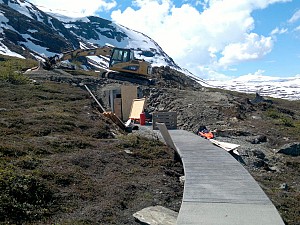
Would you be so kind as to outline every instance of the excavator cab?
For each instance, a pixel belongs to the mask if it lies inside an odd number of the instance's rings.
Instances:
[[[109,64],[109,69],[120,72],[127,73],[136,74],[144,76],[150,76],[152,72],[152,69],[151,64],[143,60],[135,59],[134,57],[134,53],[132,49],[114,48],[112,52]]]
[[[110,65],[108,66],[112,66],[118,63],[120,63],[129,62],[129,61],[134,59],[134,55],[132,50],[130,49],[128,49],[114,48],[112,52],[111,58],[110,61]]]

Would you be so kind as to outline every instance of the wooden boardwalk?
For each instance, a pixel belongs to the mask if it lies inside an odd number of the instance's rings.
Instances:
[[[177,225],[188,225],[186,224],[200,225],[285,225],[275,207],[257,183],[243,166],[237,161],[227,152],[220,148],[214,145],[209,141],[189,132],[182,130],[169,130],[170,136],[182,160],[185,173],[185,181],[183,198],[182,203],[177,221]]]

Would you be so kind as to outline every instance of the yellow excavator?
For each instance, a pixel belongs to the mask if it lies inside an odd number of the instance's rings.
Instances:
[[[140,59],[136,59],[134,56],[134,50],[132,49],[120,48],[108,46],[101,47],[89,49],[78,49],[62,53],[62,54],[47,58],[44,64],[44,68],[48,70],[54,68],[56,64],[62,61],[66,60],[73,59],[80,56],[103,56],[109,58],[109,64],[108,71],[101,74],[101,78],[107,78],[121,80],[130,81],[135,83],[146,84],[153,84],[153,80],[151,79],[152,71],[152,67],[150,63]]]

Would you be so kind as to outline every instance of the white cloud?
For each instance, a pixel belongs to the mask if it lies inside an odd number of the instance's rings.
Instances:
[[[259,59],[266,55],[267,54],[272,50],[273,44],[271,37],[258,36],[260,35],[253,33],[249,33],[251,34],[246,35],[244,42],[237,43],[233,43],[226,46],[222,52],[223,57],[219,60],[220,65],[227,67],[227,66],[235,64],[239,62]]]
[[[295,28],[294,31],[299,32],[300,30],[300,26],[299,26]]]
[[[277,27],[271,31],[271,35],[282,34],[286,33],[288,30],[287,28],[282,28],[280,29]]]
[[[90,0],[86,1],[82,0],[62,0],[64,1],[58,0],[30,0],[28,1],[34,4],[43,11],[57,13],[67,16],[72,17],[82,17],[87,16],[94,15],[98,12],[106,11],[110,10],[116,6],[117,2],[114,0]]]
[[[290,23],[294,23],[300,19],[300,10],[296,11],[293,15],[288,21]]]
[[[171,0],[135,0],[135,8],[128,7],[125,11],[118,10],[113,12],[111,16],[113,20],[128,27],[142,32],[148,35],[152,38],[180,65],[190,70],[197,75],[204,73],[199,68],[204,68],[217,69],[221,67],[233,65],[241,61],[258,59],[264,56],[272,50],[273,44],[272,37],[265,37],[252,33],[254,26],[254,20],[251,14],[255,9],[262,9],[275,2],[285,2],[291,0],[245,0],[241,1],[231,0],[206,0],[202,2],[205,7],[203,12],[200,12],[194,7],[189,4],[184,4],[180,7],[175,7]],[[286,32],[283,29],[276,32]],[[230,52],[233,50],[238,52]]]
[[[198,75],[201,75],[201,77],[207,79],[207,80],[211,80],[226,81],[230,79],[233,79],[234,77],[226,75],[221,72],[219,72],[211,68],[207,67],[198,66],[198,71],[200,71]]]

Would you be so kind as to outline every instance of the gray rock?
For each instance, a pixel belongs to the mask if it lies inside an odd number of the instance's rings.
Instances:
[[[281,185],[280,183],[280,189],[287,191],[288,189],[288,185],[286,183],[282,183]]]
[[[265,167],[267,165],[265,161],[260,159],[259,159],[255,161],[254,160],[253,165],[254,167],[259,168]]]
[[[276,166],[271,166],[270,165],[269,170],[275,172],[280,172],[280,169]]]
[[[265,142],[267,142],[267,137],[264,135],[260,135],[254,138],[249,140],[250,143],[255,144],[259,144]]]
[[[300,156],[300,142],[294,142],[296,143],[292,143],[284,145],[281,149],[276,152],[279,153],[280,153],[293,156]]]
[[[179,179],[181,185],[184,185],[185,181],[185,176],[180,176]]]
[[[266,156],[265,155],[261,150],[256,149],[254,150],[253,151],[253,155],[258,158],[261,159],[265,159]]]
[[[252,119],[258,120],[262,119],[261,116],[252,116]]]
[[[136,219],[144,224],[151,225],[175,225],[177,219],[178,213],[174,211],[161,206],[151,206],[135,213],[133,215],[135,218]]]

